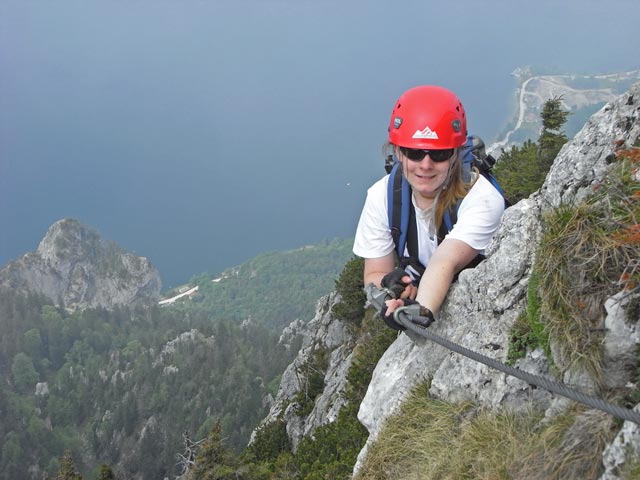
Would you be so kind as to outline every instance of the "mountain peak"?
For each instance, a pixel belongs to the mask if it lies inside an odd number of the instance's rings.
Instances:
[[[113,242],[103,239],[98,232],[75,219],[66,218],[56,222],[50,227],[36,250],[9,264],[0,271],[0,285],[22,293],[28,291],[39,293],[68,308],[73,309],[100,307],[111,309],[119,305],[158,300],[161,286],[160,275],[146,258],[136,256],[126,251]]]
[[[96,251],[97,248],[106,243],[96,231],[84,225],[78,220],[69,218],[65,218],[54,223],[48,230],[39,245],[36,252],[45,260],[53,262],[66,258],[87,259],[91,257],[91,253]]]

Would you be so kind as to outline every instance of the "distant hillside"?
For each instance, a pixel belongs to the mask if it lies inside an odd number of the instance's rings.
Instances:
[[[318,299],[333,290],[335,279],[351,256],[352,239],[335,239],[323,243],[282,252],[273,252],[260,255],[239,266],[226,270],[218,277],[205,274],[194,277],[188,285],[167,293],[166,298],[172,297],[181,291],[199,287],[194,294],[177,301],[169,307],[184,310],[206,311],[213,318],[241,321],[250,319],[261,324],[280,329],[296,319],[308,320],[312,318]]]
[[[65,450],[69,450],[85,479],[97,478],[98,463],[107,463],[119,477],[133,480],[175,478],[180,472],[176,456],[185,450],[183,431],[196,440],[206,437],[213,425],[220,424],[227,445],[240,451],[259,421],[266,415],[285,368],[293,359],[302,341],[295,328],[289,331],[285,342],[280,342],[282,326],[299,317],[304,323],[314,318],[316,302],[335,288],[335,281],[351,254],[351,240],[335,240],[295,250],[265,254],[223,273],[218,279],[204,274],[193,279],[194,296],[184,297],[169,306],[158,305],[159,275],[147,263],[100,237],[98,233],[76,221],[66,219],[53,225],[38,249],[0,270],[0,479],[28,479],[53,478]],[[95,301],[108,298],[119,300],[111,303]],[[149,277],[155,289],[145,289]]]

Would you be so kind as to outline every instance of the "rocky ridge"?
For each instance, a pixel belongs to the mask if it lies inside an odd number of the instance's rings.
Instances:
[[[20,292],[34,292],[47,296],[55,302],[71,310],[98,307],[112,309],[117,306],[149,301],[157,301],[160,295],[161,281],[159,273],[146,258],[137,256],[123,250],[114,243],[102,239],[96,231],[85,226],[75,219],[63,219],[55,223],[50,227],[37,249],[10,263],[0,270],[0,286]]]

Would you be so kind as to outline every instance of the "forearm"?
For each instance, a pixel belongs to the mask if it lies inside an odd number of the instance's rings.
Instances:
[[[428,308],[435,313],[439,311],[445,299],[452,282],[455,275],[471,261],[477,255],[477,251],[473,249],[464,242],[457,240],[446,240],[438,247],[430,260],[418,286],[418,293],[416,299],[422,305]]]
[[[416,299],[419,303],[435,313],[439,311],[451,285],[455,272],[450,263],[445,261],[437,261],[437,259],[432,259],[429,264],[422,277],[418,287],[418,291]]]
[[[364,284],[367,285],[372,283],[378,287],[380,287],[382,278],[395,268],[395,257],[393,253],[392,254],[379,258],[365,259],[364,268]]]

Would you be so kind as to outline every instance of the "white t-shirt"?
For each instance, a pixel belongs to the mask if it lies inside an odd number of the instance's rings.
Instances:
[[[457,222],[445,238],[451,238],[460,240],[482,253],[497,230],[504,210],[504,198],[486,178],[479,174],[477,180],[462,201],[458,211]],[[387,186],[389,179],[388,175],[378,181],[369,188],[356,232],[353,251],[358,256],[365,258],[380,258],[394,251],[395,247],[389,226],[387,202]],[[419,250],[419,261],[426,266],[437,246],[437,235],[431,210],[422,210],[417,207],[412,195],[412,200],[415,208]]]

